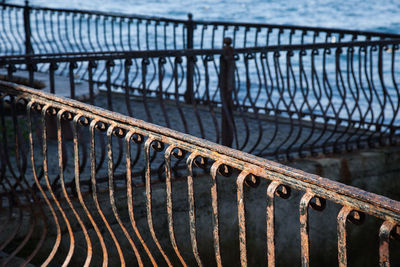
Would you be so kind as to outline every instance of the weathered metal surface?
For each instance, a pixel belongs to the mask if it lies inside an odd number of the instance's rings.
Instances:
[[[181,264],[185,266],[193,264],[207,265],[212,261],[221,266],[235,253],[240,256],[241,266],[248,266],[251,252],[248,246],[252,241],[248,231],[254,227],[247,204],[253,191],[262,182],[267,182],[266,202],[256,201],[266,209],[264,224],[266,253],[256,256],[265,260],[270,267],[276,264],[276,224],[283,218],[276,219],[275,197],[288,198],[291,191],[299,192],[302,196],[298,204],[301,262],[304,267],[313,261],[309,245],[316,241],[309,236],[309,208],[322,211],[327,201],[340,205],[341,209],[337,216],[338,262],[340,266],[346,266],[348,262],[347,244],[352,235],[347,230],[347,222],[362,223],[364,214],[382,220],[381,227],[374,232],[380,239],[379,249],[376,253],[382,266],[389,266],[389,242],[398,242],[390,238],[398,236],[400,217],[400,203],[393,200],[273,162],[239,151],[169,129],[72,100],[62,98],[5,82],[0,82],[1,140],[0,146],[1,202],[2,211],[0,233],[2,250],[8,254],[2,263],[12,263],[15,257],[23,257],[26,263],[66,265],[70,264],[89,265],[166,265]],[[236,198],[232,200],[237,210],[228,210],[238,219],[234,226],[238,231],[238,251],[227,251],[222,243],[227,237],[221,234],[221,221],[228,211],[223,206],[228,200],[221,197],[221,185],[233,179]],[[209,199],[210,219],[207,226],[210,230],[214,254],[205,256],[202,219],[196,216],[201,208],[194,202],[204,201],[204,197]],[[55,117],[57,124],[57,141],[48,138],[49,117]],[[181,215],[187,217],[187,245],[183,246],[182,236],[178,236],[177,232],[182,233]],[[173,187],[180,180],[186,181],[186,196],[177,195]],[[73,141],[69,141],[65,138],[66,122],[72,124]],[[204,176],[210,179],[204,191],[199,192],[198,183]],[[165,223],[161,223],[156,217],[155,210],[165,212]],[[184,210],[176,209],[177,197],[187,203]],[[134,193],[143,186],[142,194]],[[30,162],[22,160],[30,155]],[[25,226],[27,217],[29,221],[29,227]],[[89,146],[89,153],[83,151]]]

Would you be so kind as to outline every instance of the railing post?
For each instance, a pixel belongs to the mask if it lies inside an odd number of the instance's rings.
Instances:
[[[25,54],[33,54],[34,52],[31,43],[31,36],[30,17],[30,10],[29,1],[27,0],[25,1],[24,12],[24,20],[25,38]]]
[[[186,91],[184,95],[185,102],[189,104],[194,104],[193,80],[194,64],[193,57],[188,55],[187,60],[187,76],[186,74],[187,86]],[[187,28],[187,41],[186,48],[189,49],[193,49],[193,35],[194,29],[193,18],[191,13],[189,13],[188,16],[188,21],[186,26]]]
[[[222,145],[232,147],[234,135],[233,105],[232,95],[234,91],[235,83],[235,67],[234,50],[232,46],[232,38],[224,38],[224,45],[221,57],[220,58],[220,94],[222,106],[222,118],[221,122],[222,136]]]

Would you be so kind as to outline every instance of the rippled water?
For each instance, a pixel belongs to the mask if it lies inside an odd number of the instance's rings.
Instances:
[[[400,33],[400,1],[392,0],[373,1],[353,0],[331,0],[327,1],[305,0],[289,0],[283,1],[273,0],[269,1],[255,0],[213,0],[193,1],[171,0],[93,0],[89,1],[75,0],[35,0],[30,3],[36,5],[54,7],[87,9],[159,16],[178,18],[186,18],[188,12],[193,13],[194,19],[268,23],[305,25],[309,26],[330,27]],[[20,0],[6,2],[23,4]]]

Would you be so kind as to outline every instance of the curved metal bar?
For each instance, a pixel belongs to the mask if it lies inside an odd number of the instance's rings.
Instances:
[[[153,266],[157,266],[156,262],[153,256],[148,247],[144,241],[141,235],[137,226],[134,214],[133,203],[133,194],[132,171],[131,150],[131,140],[134,133],[134,132],[130,131],[126,134],[125,138],[126,152],[126,158],[127,180],[127,195],[128,209],[130,221],[136,235],[146,252]]]
[[[344,206],[340,211],[337,217],[337,223],[338,231],[337,229],[338,239],[338,261],[340,267],[347,266],[347,231],[346,226],[348,221],[357,224],[361,224],[364,219],[364,214],[359,212],[348,206]]]
[[[222,265],[221,253],[219,235],[220,237],[219,230],[219,222],[218,201],[217,178],[217,173],[219,172],[219,168],[223,166],[223,162],[217,161],[211,167],[210,172],[212,180],[211,190],[212,202],[212,209],[213,235],[214,245],[215,257],[217,265],[217,266],[221,267]]]
[[[46,117],[51,116],[56,116],[55,112],[52,114],[49,106],[44,106],[41,111],[42,119],[42,130],[43,142],[42,146],[43,152],[43,162],[44,176],[48,191],[49,191],[51,196],[63,218],[67,226],[70,237],[70,248],[67,256],[62,266],[66,266],[68,265],[73,253],[73,245],[74,239],[70,225],[67,217],[65,212],[60,203],[57,199],[53,191],[49,178],[48,172],[48,168],[47,135]],[[57,219],[56,223],[57,225],[57,241],[61,243],[61,231],[60,226]],[[58,249],[59,243],[53,246]],[[62,173],[63,172],[62,165],[60,169]]]
[[[152,206],[151,201],[152,203],[151,188],[151,177],[150,160],[151,162],[150,155],[150,147],[152,147],[152,143],[155,142],[161,142],[157,140],[150,137],[146,140],[146,141],[144,145],[145,159],[145,175],[146,197],[146,207],[147,221],[153,240],[168,266],[172,266],[172,265],[163,248],[162,248],[160,243],[156,235],[153,224],[152,210]]]
[[[109,194],[110,202],[112,209],[114,215],[117,221],[125,236],[128,240],[134,252],[139,266],[144,266],[139,253],[132,239],[119,216],[115,201],[114,192],[115,192],[114,183],[114,174],[115,168],[113,160],[112,136],[116,130],[112,125],[107,129],[107,135],[108,143],[107,141],[108,169],[108,182],[109,190],[108,188]],[[126,265],[124,260],[121,248],[118,245],[118,253],[120,253],[121,265]],[[119,151],[123,151],[122,150],[121,146]]]
[[[32,106],[34,103],[32,100],[27,106],[27,112],[29,128],[29,142],[30,144],[32,171],[35,182],[51,212],[54,221],[56,225],[57,233],[56,240],[52,249],[48,256],[43,263],[44,266],[46,266],[50,263],[57,251],[61,240],[61,232],[60,227],[56,213],[41,184],[38,178],[35,166],[34,144],[32,130],[32,125],[31,116]],[[43,161],[45,178],[47,181],[47,169],[46,171],[47,160],[45,154],[47,154],[45,144],[43,146],[43,152],[44,156]],[[46,136],[45,117],[46,111],[42,115],[42,123],[43,130],[42,132],[44,140]],[[43,108],[45,111],[49,108],[49,104]]]
[[[276,258],[275,234],[275,195],[285,199],[289,198],[291,192],[290,188],[276,181],[272,181],[268,186],[266,192],[267,197],[266,218],[266,230],[267,254],[266,252],[267,258],[267,263],[268,267],[275,266]]]
[[[309,266],[310,262],[309,234],[308,207],[310,206],[319,211],[323,210],[325,206],[325,201],[322,199],[307,191],[303,196],[300,201],[300,206],[299,210],[300,216],[300,225],[301,247],[301,266]],[[312,198],[316,200],[316,202],[311,202]]]
[[[190,230],[190,234],[193,253],[197,263],[199,267],[203,266],[198,250],[196,230],[196,226],[195,203],[194,194],[193,177],[194,179],[193,166],[194,162],[199,155],[199,154],[195,153],[191,153],[187,159],[186,163],[189,173],[187,177],[188,195],[189,210]]]
[[[173,213],[172,190],[172,184],[171,161],[171,156],[174,155],[174,149],[178,149],[175,145],[170,145],[166,150],[164,156],[165,161],[166,187],[166,196],[167,194],[166,202],[168,217],[167,216],[168,222],[168,229],[171,242],[173,248],[181,264],[186,267],[187,265],[183,257],[182,256],[177,244],[174,231]],[[180,153],[184,153],[181,150]]]

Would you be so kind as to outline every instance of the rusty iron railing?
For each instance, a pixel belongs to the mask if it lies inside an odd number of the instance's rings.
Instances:
[[[397,78],[400,73],[398,49],[400,41],[395,40],[258,47],[248,48],[232,48],[230,39],[226,38],[227,45],[221,50],[182,50],[78,53],[10,56],[0,58],[0,65],[11,81],[13,76],[24,75],[32,82],[36,77],[46,80],[51,92],[57,94],[69,85],[69,96],[76,99],[77,89],[77,80],[87,82],[83,89],[89,88],[89,102],[102,107],[190,134],[261,156],[274,159],[290,159],[297,156],[337,153],[358,149],[368,146],[397,145],[399,133],[399,91]],[[54,81],[59,80],[62,75],[70,79],[58,89]],[[94,98],[96,88],[105,91],[106,103],[103,98]],[[192,94],[187,93],[189,83],[194,85]],[[194,73],[193,79],[188,79],[187,69]],[[39,74],[38,68],[49,74]],[[28,72],[14,72],[22,68]]]
[[[6,82],[0,82],[0,101],[1,131],[0,152],[1,204],[0,247],[3,264],[19,263],[90,266],[127,265],[230,265],[239,264],[243,266],[266,264],[272,266],[286,259],[290,266],[301,264],[308,267],[310,263],[321,265],[336,263],[342,266],[352,263],[389,265],[391,259],[398,263],[398,242],[390,240],[400,234],[400,202],[314,175],[166,128],[89,105]],[[349,224],[360,224],[364,218],[374,221],[371,228],[356,227],[362,230],[360,236],[373,242],[372,250],[364,239],[356,244],[357,229]],[[329,259],[330,250],[335,250],[335,259]],[[325,259],[325,263],[318,263],[317,259]],[[317,214],[312,209],[323,212]],[[355,243],[357,250],[352,249]]]

